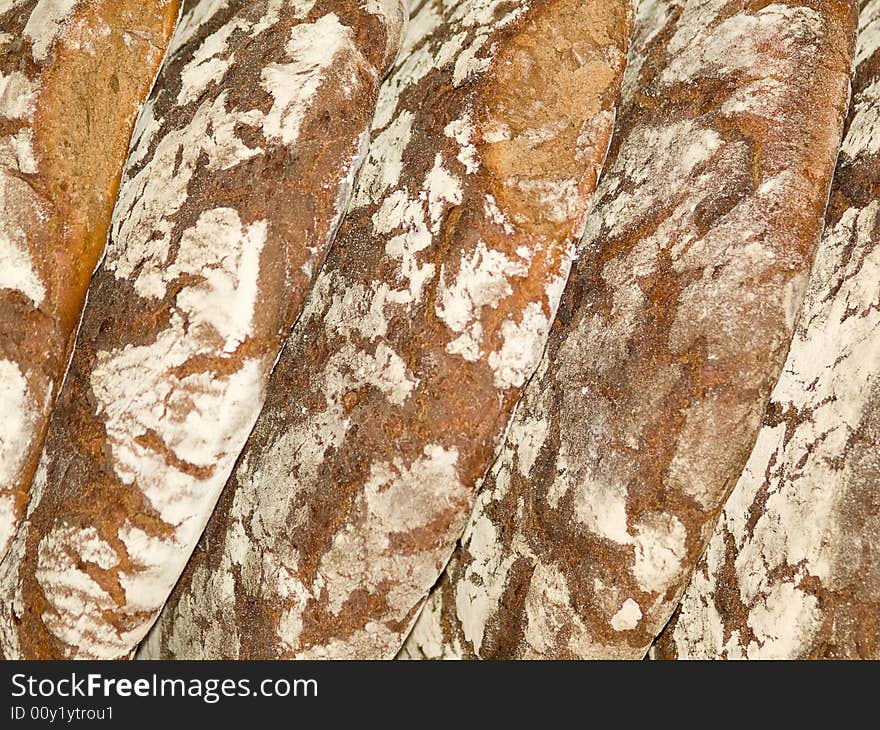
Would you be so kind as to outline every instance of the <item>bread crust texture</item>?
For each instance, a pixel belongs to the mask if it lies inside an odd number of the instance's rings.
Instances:
[[[753,446],[768,399],[785,360],[819,237],[847,107],[857,10],[856,2],[728,2],[724,0],[649,0],[641,1],[613,147],[575,267],[543,359],[518,408],[503,451],[486,481],[460,544],[400,656],[517,659],[640,659],[669,619]]]
[[[271,371],[337,230],[365,153],[379,84],[396,51],[404,15],[398,1],[361,3],[348,0],[188,0],[154,90],[137,122],[105,258],[92,283],[71,366],[54,412],[28,515],[0,572],[0,644],[6,657],[126,659],[149,630],[191,553],[259,413]]]
[[[179,11],[178,0],[10,0],[0,4],[0,558],[5,555],[25,511],[51,411],[66,368],[91,275],[104,249],[125,157],[137,113],[150,90]]]
[[[429,0],[414,6],[399,60],[381,91],[368,158],[340,235],[275,373],[267,404],[199,547],[143,653],[164,658],[392,658],[454,547],[473,504],[476,484],[494,458],[516,400],[540,358],[608,146],[630,30],[629,2],[600,0],[466,0],[456,3]]]
[[[880,112],[880,1],[862,3],[851,111],[834,181],[823,237],[790,353],[769,405],[757,441],[673,620],[664,630],[651,652],[654,658],[880,659],[880,505],[877,493],[880,475],[877,447],[880,440],[880,214],[876,193],[880,187],[880,159],[873,135]]]

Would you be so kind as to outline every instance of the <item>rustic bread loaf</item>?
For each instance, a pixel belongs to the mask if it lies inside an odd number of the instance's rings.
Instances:
[[[0,3],[0,558],[6,553],[23,513],[44,438],[49,414],[65,369],[90,278],[104,246],[128,144],[137,113],[153,81],[178,12],[178,0],[9,0]]]
[[[379,83],[394,54],[404,17],[399,1],[361,3],[357,0],[188,0],[155,88],[139,119],[114,217],[106,259],[94,278],[69,372],[54,413],[27,518],[2,569],[3,612],[0,627],[6,657],[127,657],[149,629],[194,547],[261,408],[268,376],[346,209],[355,176],[366,150]]]
[[[143,653],[153,658],[394,657],[422,601],[449,557],[471,509],[476,484],[495,455],[512,408],[539,359],[608,144],[631,21],[628,0],[466,0],[456,3],[428,0],[414,8],[400,61],[382,89],[368,160],[341,233],[275,373],[265,409],[205,535]]]
[[[807,659],[880,658],[880,453],[880,207],[880,160],[876,134],[880,108],[880,2],[873,0],[862,8],[852,113],[837,170],[826,225],[798,328],[782,376],[774,391],[757,443],[672,622],[659,638],[651,654],[658,658],[762,658]]]
[[[421,616],[402,655],[501,658],[641,658],[668,619],[711,533],[714,521],[747,458],[788,348],[821,226],[846,109],[856,13],[853,1],[762,3],[692,0],[648,0],[641,2],[614,145],[582,248],[544,357],[517,411],[502,454],[487,480],[455,556]]]

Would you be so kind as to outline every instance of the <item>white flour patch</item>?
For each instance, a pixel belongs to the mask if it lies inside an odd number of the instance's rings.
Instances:
[[[19,476],[19,472],[34,436],[34,429],[37,415],[32,403],[33,397],[29,391],[26,379],[17,364],[8,360],[0,360],[0,489],[10,488]],[[0,525],[0,533],[4,529]]]
[[[501,332],[503,340],[503,347],[489,355],[488,362],[494,373],[494,384],[501,389],[513,387],[522,387],[539,364],[551,322],[545,313],[543,305],[532,301],[524,310],[521,322],[517,323],[508,320],[502,325]]]
[[[44,286],[38,277],[32,261],[26,248],[26,239],[24,233],[21,229],[4,230],[2,221],[0,224],[0,290],[5,289],[20,292],[29,298],[33,303],[35,307],[40,307],[44,300],[46,292]],[[0,170],[0,210],[3,210],[4,184],[4,173]]]
[[[118,560],[112,547],[102,540],[94,528],[79,528],[61,525],[43,537],[39,544],[36,577],[50,607],[41,615],[45,626],[53,635],[64,643],[79,646],[82,658],[106,659],[117,657],[122,650],[122,641],[114,634],[101,631],[98,617],[102,611],[114,609],[116,605],[113,599],[87,572],[82,562],[94,564],[95,568],[105,570],[113,567]]]
[[[514,293],[509,278],[527,276],[528,270],[526,263],[508,257],[502,252],[489,249],[481,240],[471,255],[461,260],[459,270],[450,283],[450,278],[441,266],[440,280],[435,308],[438,316],[452,332],[461,335],[447,346],[449,354],[460,354],[465,360],[476,361],[482,356],[482,328],[480,317],[484,307],[496,308],[501,300]]]
[[[4,554],[9,547],[15,535],[16,528],[18,524],[18,513],[16,509],[14,496],[11,494],[4,494],[0,493],[0,551]],[[0,454],[0,464],[3,464],[3,458]],[[4,444],[0,440],[0,450]]]
[[[625,631],[634,629],[642,617],[642,613],[638,604],[633,599],[628,598],[617,613],[613,616],[610,623],[612,627],[615,631]]]
[[[45,61],[50,49],[56,38],[60,34],[69,16],[79,0],[38,0],[24,28],[23,35],[31,41],[34,61],[40,62]]]
[[[7,75],[0,73],[0,117],[10,120],[20,120],[31,121],[35,109],[35,104],[37,89],[36,85],[23,73],[15,71]]]
[[[488,495],[481,495],[475,508],[470,523],[462,538],[462,543],[473,557],[465,573],[455,586],[456,614],[460,622],[465,639],[472,645],[475,652],[479,655],[488,621],[497,611],[506,586],[507,573],[517,558],[515,553],[505,550],[501,542],[499,531],[489,518],[481,514],[481,510],[489,503]]]
[[[279,139],[286,145],[292,144],[298,137],[301,124],[315,94],[322,83],[325,70],[333,64],[337,54],[352,48],[351,29],[341,24],[335,14],[329,13],[313,23],[296,25],[293,29],[286,50],[292,62],[282,64],[274,63],[267,66],[261,76],[263,87],[272,95],[274,102],[266,117],[263,129],[269,138]]]

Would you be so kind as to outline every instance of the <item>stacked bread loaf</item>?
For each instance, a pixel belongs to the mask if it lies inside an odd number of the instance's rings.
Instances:
[[[8,0],[0,4],[0,558],[5,554],[24,511],[51,410],[66,366],[90,277],[104,248],[127,147],[138,110],[153,81],[178,12],[178,0]]]
[[[659,639],[652,654],[658,658],[780,658],[785,659],[880,658],[880,458],[877,447],[880,436],[880,214],[880,161],[874,129],[880,110],[880,2],[873,0],[862,8],[852,111],[836,174],[826,226],[792,348],[767,412],[756,444],[675,617]]]
[[[787,350],[819,234],[846,110],[856,11],[850,2],[772,4],[753,9],[750,4],[660,0],[641,4],[614,149],[565,299],[543,360],[518,409],[504,451],[486,482],[459,548],[403,652],[408,656],[472,656],[490,658],[641,658],[669,618],[700,554],[719,510],[745,462]]]
[[[187,3],[154,91],[139,118],[115,212],[107,255],[92,283],[71,366],[55,409],[27,518],[2,569],[3,612],[0,635],[5,656],[114,658],[128,656],[142,639],[181,573],[259,412],[269,374],[344,213],[362,157],[380,79],[396,50],[403,13],[396,1],[366,5],[348,0],[317,0],[313,2],[193,0]]]
[[[199,549],[166,609],[145,655],[184,658],[203,656],[230,658],[327,657],[392,658],[399,648],[420,605],[451,554],[473,502],[476,484],[493,458],[513,406],[541,355],[609,140],[629,32],[631,11],[626,1],[459,2],[426,1],[414,9],[400,62],[382,88],[369,156],[342,231],[276,370],[267,404]]]
[[[877,167],[880,133],[880,0],[419,0],[227,0],[0,0],[0,654],[7,658],[409,658],[615,658],[670,657],[877,657],[880,560],[877,436],[880,429]]]

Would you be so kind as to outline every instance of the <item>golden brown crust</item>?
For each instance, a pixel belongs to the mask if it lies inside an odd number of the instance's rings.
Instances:
[[[44,436],[48,415],[69,356],[72,336],[79,318],[91,274],[103,250],[124,160],[136,115],[152,83],[178,13],[178,0],[85,0],[63,3],[31,1],[15,3],[0,19],[0,231],[0,325],[0,406],[5,418],[0,439],[0,555],[5,554],[24,509]]]

